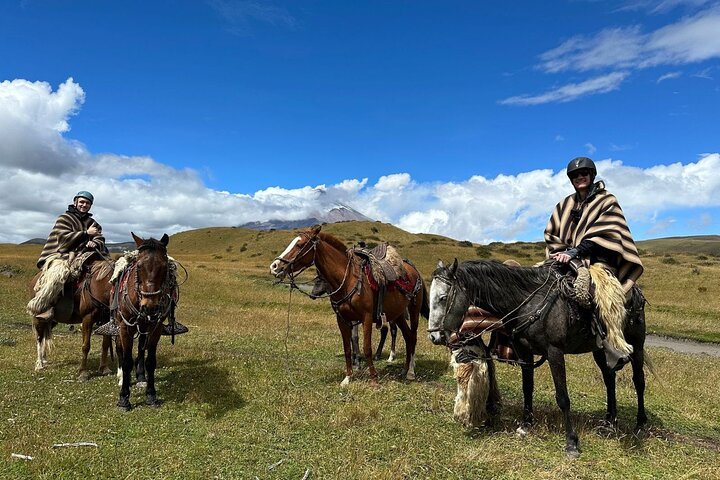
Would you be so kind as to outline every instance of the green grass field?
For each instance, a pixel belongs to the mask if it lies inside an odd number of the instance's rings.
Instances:
[[[157,385],[160,409],[143,407],[144,391],[133,388],[131,400],[140,404],[127,414],[115,409],[118,391],[115,376],[95,376],[85,383],[76,381],[80,355],[80,335],[62,324],[55,329],[55,347],[46,370],[34,373],[35,343],[24,307],[40,246],[0,245],[0,478],[182,478],[301,479],[309,469],[310,478],[390,479],[405,478],[624,478],[720,478],[720,358],[677,354],[659,349],[649,349],[656,374],[648,376],[646,399],[650,425],[645,435],[633,436],[635,401],[629,368],[618,374],[619,431],[607,436],[596,429],[604,413],[604,386],[590,355],[568,357],[568,378],[574,418],[580,436],[581,458],[571,462],[564,456],[564,433],[547,365],[536,371],[536,426],[525,439],[514,435],[522,407],[519,368],[499,364],[498,377],[503,397],[503,408],[493,427],[468,432],[451,419],[455,389],[445,348],[431,345],[425,336],[426,320],[421,320],[416,382],[401,380],[404,346],[400,339],[398,361],[379,361],[380,387],[373,387],[362,369],[348,388],[341,388],[343,362],[340,336],[328,301],[313,301],[272,283],[267,266],[294,236],[292,231],[259,232],[226,227],[183,232],[172,237],[169,252],[187,268],[191,277],[182,287],[178,319],[190,327],[191,333],[177,337],[175,346],[165,336],[159,348]],[[712,253],[670,252],[655,244],[652,249],[642,244],[646,271],[640,282],[650,303],[647,309],[648,330],[654,333],[720,342],[720,258]],[[476,245],[432,235],[414,235],[385,224],[348,222],[323,227],[347,242],[390,240],[428,279],[438,259],[513,258],[528,266],[543,257],[542,246],[534,243]],[[53,448],[53,443],[95,442],[98,447]],[[91,369],[99,365],[99,338],[95,336],[90,361]],[[12,453],[33,456],[33,461],[11,458]]]

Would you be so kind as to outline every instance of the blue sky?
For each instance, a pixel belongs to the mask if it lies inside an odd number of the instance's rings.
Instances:
[[[102,1],[23,0],[5,2],[0,22],[0,150],[0,201],[10,214],[0,223],[0,240],[13,242],[46,235],[54,218],[79,188],[98,192],[94,211],[111,239],[126,240],[130,229],[153,235],[206,226],[225,226],[272,218],[302,218],[341,203],[408,230],[437,233],[478,242],[539,239],[553,205],[571,190],[562,169],[571,158],[584,154],[596,159],[610,190],[618,196],[636,238],[719,233],[720,205],[718,123],[720,92],[720,2],[707,0],[558,1],[554,2],[404,1]]]

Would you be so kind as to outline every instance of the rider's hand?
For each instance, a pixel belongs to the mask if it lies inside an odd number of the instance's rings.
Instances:
[[[551,258],[561,263],[568,263],[573,257],[565,252],[562,252],[551,255]]]
[[[98,235],[99,234],[99,230],[94,224],[87,229],[88,236],[92,238],[93,237]]]
[[[97,243],[91,240],[86,243],[86,247],[89,248],[95,248],[97,247]]]

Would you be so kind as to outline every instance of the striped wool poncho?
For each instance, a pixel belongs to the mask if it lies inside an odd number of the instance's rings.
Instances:
[[[68,210],[63,214],[59,216],[52,230],[49,235],[41,254],[37,262],[37,267],[41,269],[47,258],[54,254],[68,254],[72,252],[81,252],[86,244],[90,239],[86,230],[94,225],[101,233],[91,239],[97,244],[97,248],[102,251],[105,247],[105,240],[102,234],[102,228],[92,217],[90,213],[81,213],[76,209],[74,205],[69,205]]]
[[[589,194],[584,202],[579,202],[576,194],[570,195],[556,205],[545,230],[546,252],[547,256],[578,246],[585,239],[617,254],[617,264],[612,266],[617,268],[617,277],[627,292],[643,273],[643,267],[622,210],[615,197],[606,190],[604,182],[600,181],[592,186]],[[579,219],[575,220],[571,214],[573,210],[580,211]]]

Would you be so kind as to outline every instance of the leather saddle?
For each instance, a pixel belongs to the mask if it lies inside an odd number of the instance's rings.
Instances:
[[[518,358],[511,346],[510,336],[503,326],[502,321],[490,312],[478,307],[470,306],[466,313],[458,335],[458,333],[453,333],[450,338],[450,343],[457,343],[464,337],[486,333],[491,333],[490,347],[491,354],[500,361],[511,362],[516,362]]]

